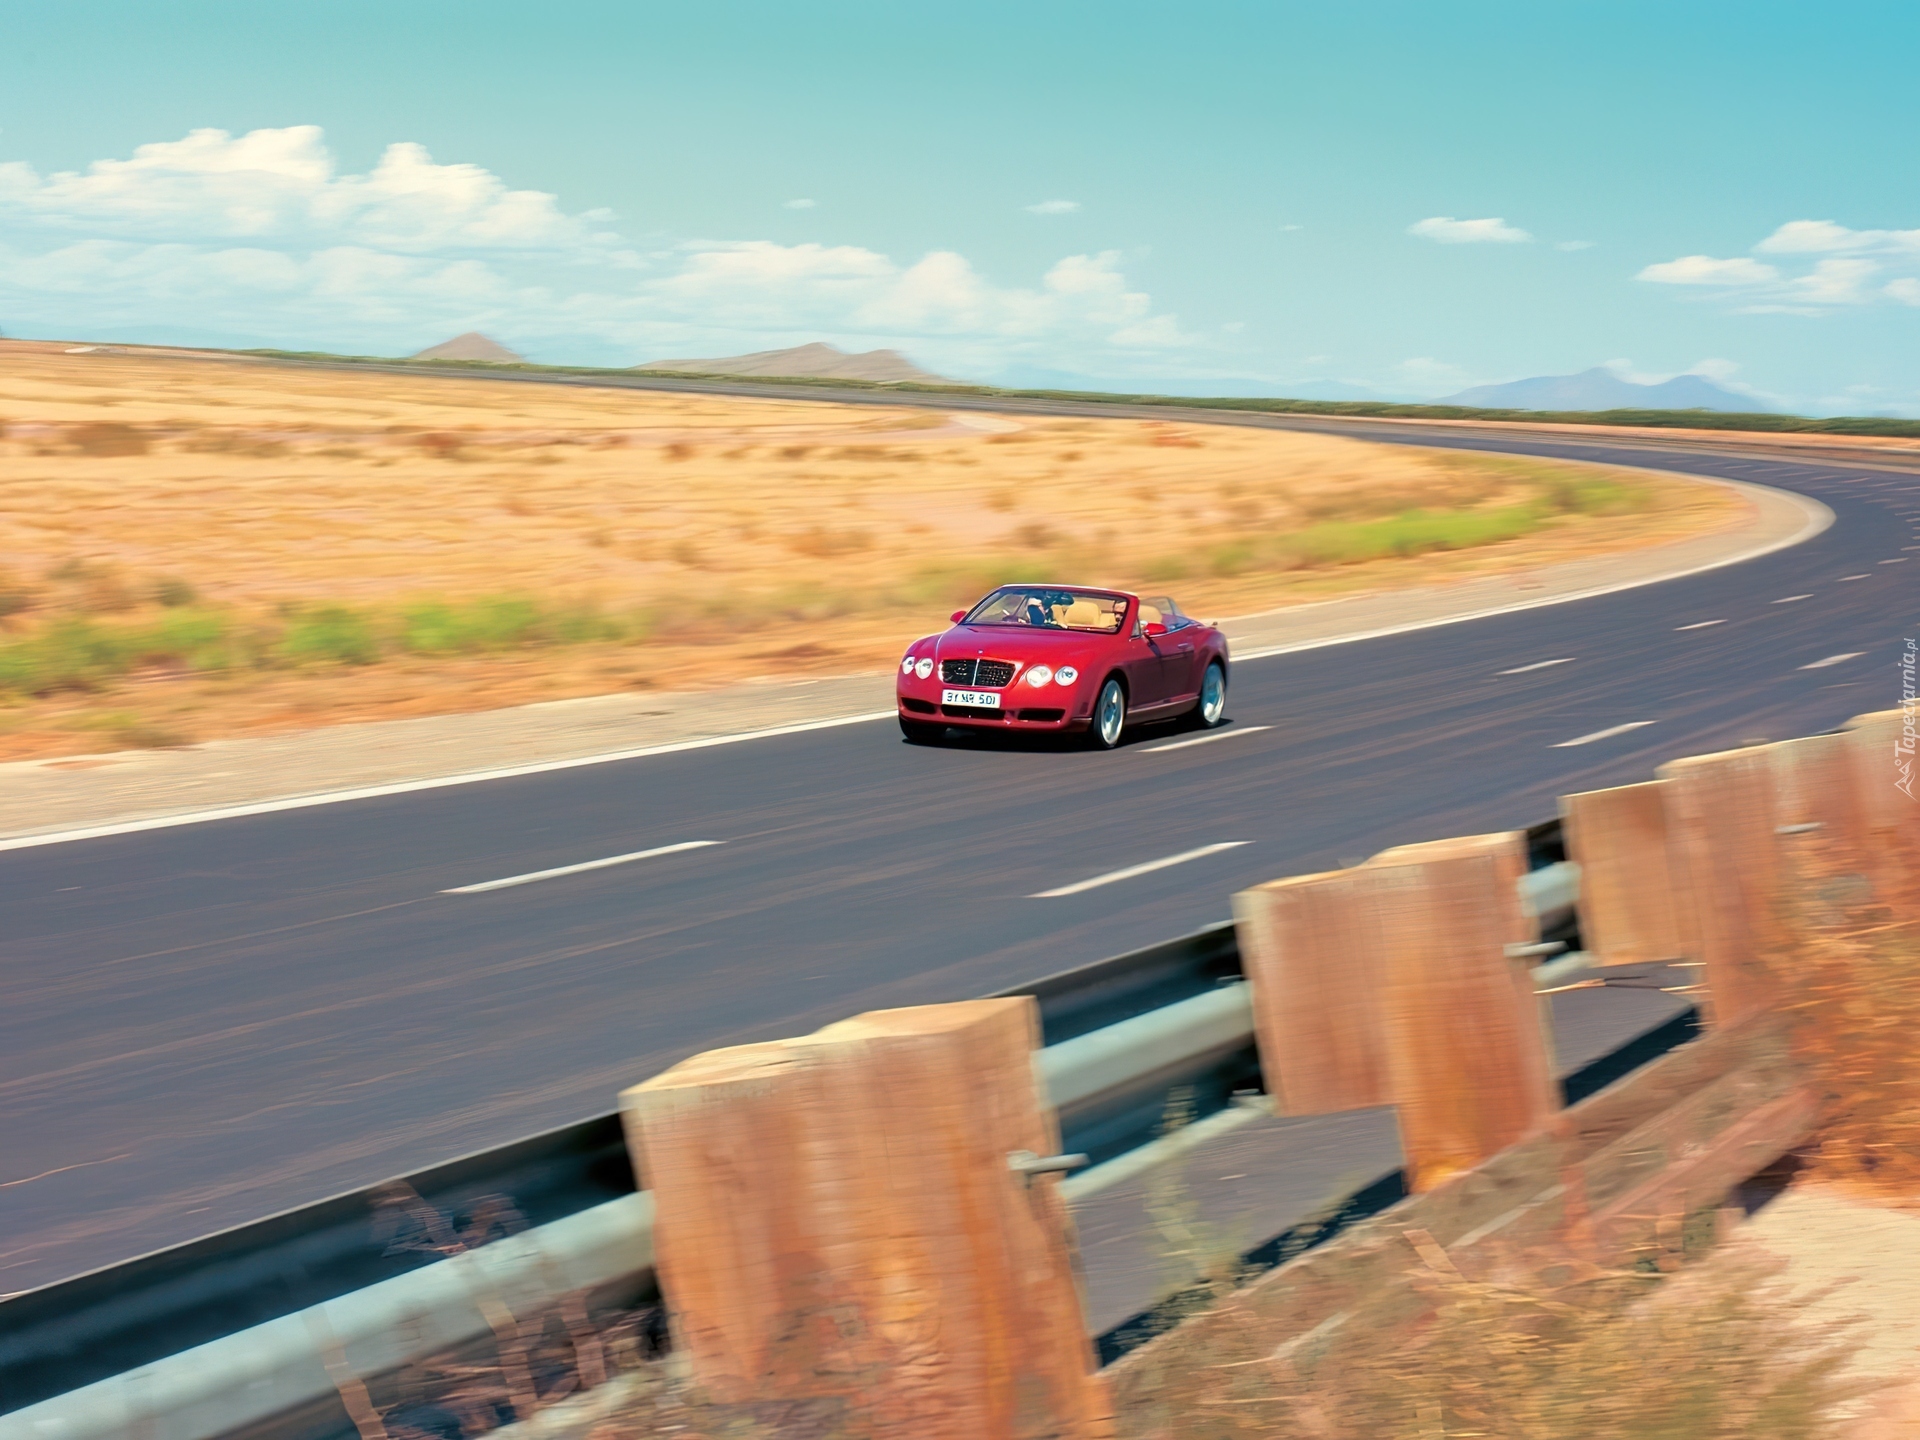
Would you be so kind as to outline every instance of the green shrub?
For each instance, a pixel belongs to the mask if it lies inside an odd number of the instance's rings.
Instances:
[[[372,663],[379,658],[380,648],[375,632],[366,617],[355,611],[342,606],[324,606],[298,613],[289,623],[278,648],[280,655],[295,662],[317,661],[359,665]]]
[[[192,604],[199,597],[196,588],[186,580],[176,577],[158,577],[149,584],[149,595],[154,603],[166,608],[177,608]]]

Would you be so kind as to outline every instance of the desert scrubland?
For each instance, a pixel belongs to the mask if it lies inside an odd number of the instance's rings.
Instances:
[[[750,678],[875,670],[1001,579],[1030,578],[1148,588],[1207,618],[1645,546],[1735,523],[1741,503],[1709,487],[1571,464],[1382,446],[1334,437],[1157,422],[1010,417],[346,371],[0,341],[0,760],[71,754],[361,719],[447,712],[641,687],[704,687]]]

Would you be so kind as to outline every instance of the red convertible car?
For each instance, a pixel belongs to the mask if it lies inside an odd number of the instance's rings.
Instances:
[[[1014,584],[1001,587],[967,611],[955,612],[950,630],[914,642],[901,661],[897,690],[898,721],[907,740],[922,744],[942,738],[947,729],[1080,733],[1096,748],[1116,747],[1128,725],[1185,718],[1205,728],[1219,724],[1224,714],[1228,669],[1227,644],[1220,630],[1182,615],[1172,600],[1093,588]]]

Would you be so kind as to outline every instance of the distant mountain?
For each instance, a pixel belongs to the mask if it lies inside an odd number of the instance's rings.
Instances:
[[[525,358],[479,332],[466,332],[438,345],[422,350],[410,358],[417,359],[441,359],[503,363],[523,362]]]
[[[822,378],[851,379],[882,383],[905,382],[946,385],[962,384],[919,368],[898,351],[885,348],[853,355],[827,343],[815,342],[796,347],[730,357],[659,360],[632,367],[640,371],[658,370],[701,374],[785,378]]]
[[[1729,391],[1698,375],[1686,374],[1652,385],[1629,382],[1603,366],[1573,375],[1536,377],[1500,384],[1473,387],[1430,403],[1475,407],[1535,410],[1594,411],[1613,409],[1700,409],[1713,411],[1750,413],[1774,411],[1775,407],[1753,397]]]

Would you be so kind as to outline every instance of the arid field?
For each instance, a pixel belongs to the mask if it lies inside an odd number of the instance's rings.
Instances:
[[[1004,578],[1151,587],[1207,618],[1646,545],[1731,524],[1739,502],[1705,487],[1589,467],[1375,445],[1325,436],[1151,422],[1036,418],[662,394],[429,375],[404,376],[0,341],[0,759],[165,744],[342,720],[463,710],[628,688],[720,685],[744,678],[882,669],[912,640]]]

